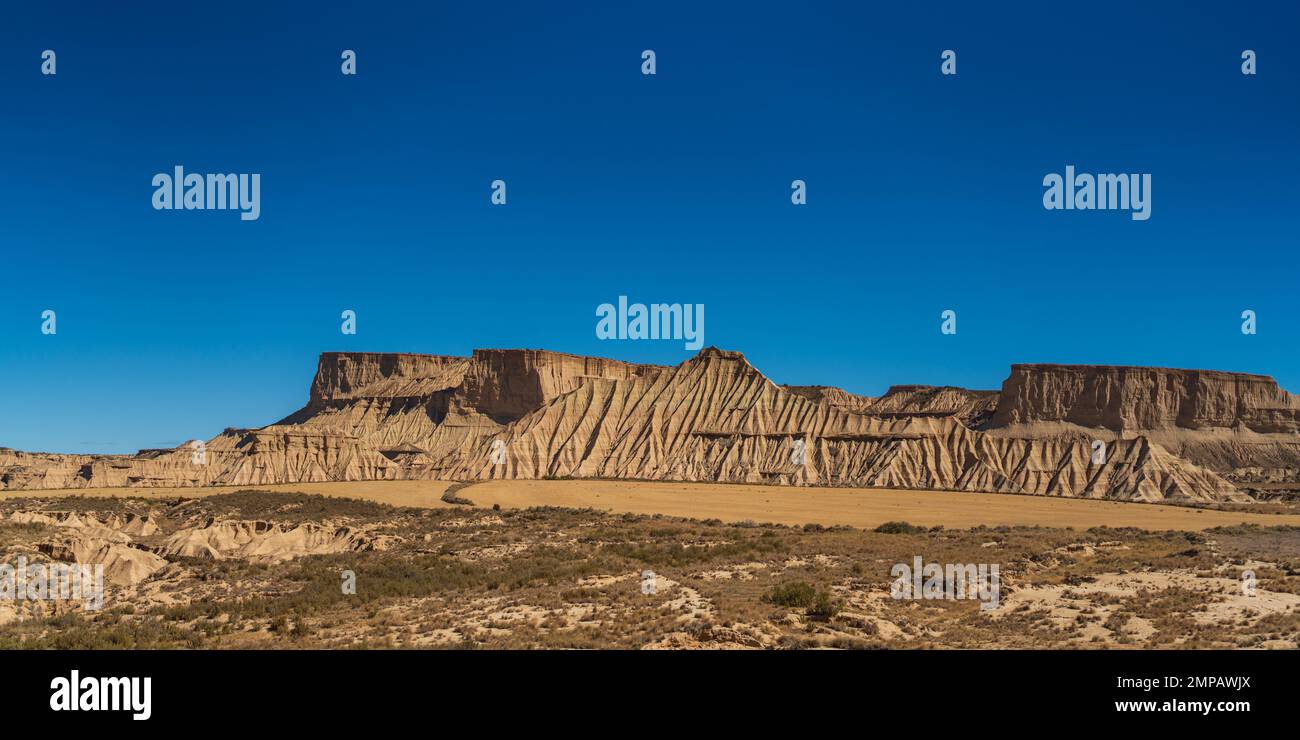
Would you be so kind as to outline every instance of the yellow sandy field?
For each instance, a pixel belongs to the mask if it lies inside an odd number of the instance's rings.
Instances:
[[[747,520],[794,525],[812,523],[870,528],[887,521],[902,520],[918,525],[957,528],[1010,525],[1087,528],[1095,526],[1134,527],[1152,530],[1197,530],[1242,523],[1267,525],[1300,524],[1300,515],[1231,513],[1164,505],[1014,495],[880,489],[806,488],[696,483],[608,481],[502,481],[484,482],[467,487],[458,493],[481,507],[497,504],[504,508],[543,506],[591,508],[618,513],[657,514],[734,522]],[[439,508],[451,506],[439,499],[450,483],[442,481],[370,481],[259,486],[265,490],[309,493],[369,500],[393,505]],[[127,496],[155,498],[204,496],[241,490],[249,487],[211,487],[207,488],[119,488],[10,492],[5,496]]]

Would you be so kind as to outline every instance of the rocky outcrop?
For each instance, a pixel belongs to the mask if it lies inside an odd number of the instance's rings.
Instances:
[[[220,560],[230,558],[259,562],[279,562],[303,556],[375,549],[383,549],[384,540],[365,536],[348,527],[337,527],[308,522],[292,526],[264,521],[223,521],[209,520],[201,526],[180,529],[165,539],[156,551],[165,556]]]
[[[986,429],[991,434],[1043,437],[1069,430],[1092,433],[1101,438],[1143,436],[1175,456],[1215,472],[1239,487],[1252,488],[1261,484],[1300,483],[1300,397],[1284,391],[1269,376],[1212,371],[1138,367],[1088,366],[1030,364],[1013,366]]]
[[[638,365],[611,360],[535,350],[475,350],[464,381],[464,399],[466,404],[500,423],[513,421],[592,380],[630,380],[635,378],[652,377],[667,369],[658,366]]]
[[[1044,421],[1056,421],[1114,430],[1217,429],[1247,430],[1259,433],[1300,434],[1300,398],[1281,390],[1273,379],[1267,376],[1213,371],[1134,367],[1016,364],[1003,385],[991,426],[995,427]]]
[[[841,409],[857,413],[885,416],[917,416],[926,415],[955,417],[967,426],[976,427],[985,423],[992,414],[999,394],[994,391],[978,391],[949,386],[894,385],[882,397],[872,397],[853,394],[832,386],[782,386],[787,390],[814,401],[824,402]]]
[[[159,532],[155,517],[147,515],[64,511],[13,511],[6,519],[13,524],[40,525],[55,528],[55,539],[39,543],[36,550],[53,559],[82,565],[102,565],[105,583],[118,586],[130,586],[143,582],[167,564],[164,559],[135,545],[134,537],[148,537]]]
[[[371,353],[322,354],[306,407],[261,429],[229,429],[205,443],[200,461],[190,446],[126,456],[42,455],[0,449],[0,488],[23,489],[129,486],[247,485],[352,480],[606,477],[610,478],[939,489],[1143,500],[1248,500],[1240,485],[1251,480],[1295,480],[1300,469],[1300,403],[1265,376],[1152,368],[1016,365],[1000,392],[899,384],[878,398],[854,394],[828,386],[776,386],[736,352],[708,348],[674,368],[532,350],[477,350],[469,357]]]
[[[104,540],[84,533],[79,533],[55,542],[39,544],[39,551],[56,560],[85,565],[103,565],[104,582],[122,587],[135,585],[147,579],[167,565],[167,561],[158,555],[120,542]]]
[[[9,516],[9,521],[18,524],[38,524],[72,529],[106,541],[121,542],[130,542],[133,537],[148,536],[158,533],[158,528],[152,517],[132,514],[123,515],[111,514],[101,518],[89,513],[81,513],[65,511],[32,512],[16,511]]]
[[[356,352],[328,352],[320,355],[317,371],[312,384],[308,409],[332,402],[339,402],[361,397],[421,397],[459,385],[469,362],[466,358],[411,354]]]

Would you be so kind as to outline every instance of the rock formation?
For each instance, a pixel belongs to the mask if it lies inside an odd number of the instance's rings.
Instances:
[[[104,582],[119,586],[135,585],[147,579],[166,565],[167,561],[158,555],[120,542],[106,540],[87,535],[75,534],[57,542],[44,543],[39,546],[39,551],[55,560],[86,565],[102,565],[104,569]]]
[[[336,527],[307,522],[292,526],[263,521],[225,521],[209,520],[201,526],[184,528],[167,537],[156,550],[163,556],[198,558],[210,560],[233,558],[259,562],[278,562],[309,554],[323,554],[383,548],[383,540],[364,536],[347,527]]]
[[[470,358],[384,353],[324,353],[305,407],[279,422],[257,429],[228,429],[203,445],[200,457],[190,445],[123,456],[26,453],[0,448],[0,489],[241,485],[354,480],[540,478],[582,477],[936,489],[1142,500],[1249,501],[1259,486],[1300,482],[1300,400],[1264,375],[1136,367],[1014,365],[1000,392],[901,384],[877,399],[823,386],[777,386],[736,353],[709,347],[676,367],[636,364],[536,350],[475,350]]]
[[[1045,365],[1013,365],[1010,377],[1004,382],[993,420],[994,427],[1042,421],[1071,423],[1086,427],[1102,427],[1116,431],[1172,429],[1236,430],[1263,433],[1300,434],[1300,398],[1281,390],[1271,377],[1227,372],[1135,367]]]

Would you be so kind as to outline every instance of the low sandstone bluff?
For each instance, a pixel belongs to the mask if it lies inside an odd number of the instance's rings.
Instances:
[[[904,384],[874,398],[823,386],[780,386],[767,379],[738,353],[708,347],[676,367],[644,365],[537,350],[475,350],[470,357],[351,352],[322,354],[306,406],[277,423],[255,429],[228,429],[206,443],[201,456],[188,445],[127,456],[26,453],[0,447],[0,490],[269,484],[325,481],[598,478],[953,490],[1153,501],[1247,502],[1300,481],[1300,397],[1286,393],[1269,376],[1163,368],[1016,364],[999,392]]]

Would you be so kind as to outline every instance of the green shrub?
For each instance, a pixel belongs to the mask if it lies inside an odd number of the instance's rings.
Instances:
[[[762,597],[764,602],[791,608],[804,608],[806,616],[819,620],[828,620],[838,613],[841,606],[828,590],[819,590],[803,580],[776,585]]]
[[[823,590],[817,593],[812,602],[806,609],[806,615],[811,618],[822,620],[829,620],[839,612],[841,605],[834,599],[829,591]]]
[[[924,527],[916,526],[904,521],[890,521],[882,524],[875,528],[874,532],[885,534],[915,534],[927,531]]]
[[[813,604],[816,597],[816,591],[812,585],[802,581],[797,581],[776,585],[763,596],[763,601],[779,606],[790,607],[807,607]]]

